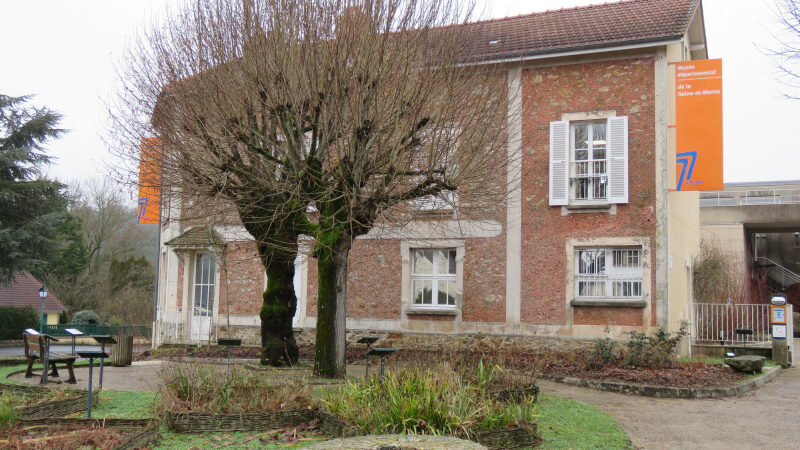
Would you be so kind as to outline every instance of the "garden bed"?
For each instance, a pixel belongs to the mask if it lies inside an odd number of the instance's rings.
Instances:
[[[684,388],[708,388],[724,386],[733,386],[747,379],[747,375],[736,372],[724,365],[699,362],[677,362],[667,366],[654,368],[618,366],[613,365],[594,367],[587,366],[585,361],[578,359],[571,361],[563,359],[557,359],[540,365],[540,373],[547,377],[566,377],[597,381]]]
[[[11,429],[4,433],[4,438],[0,440],[0,447],[20,449],[41,449],[56,448],[65,450],[91,448],[104,449],[132,449],[145,447],[155,441],[158,436],[158,427],[143,428],[106,427],[98,425],[88,426],[79,424],[65,425],[30,425],[26,424]]]
[[[57,389],[40,386],[30,386],[4,384],[0,386],[0,399],[7,405],[14,409],[14,416],[19,419],[36,419],[41,418],[64,417],[70,414],[87,410],[88,398],[88,393],[84,391],[67,389]],[[93,399],[93,405],[97,403],[98,396],[96,394]]]

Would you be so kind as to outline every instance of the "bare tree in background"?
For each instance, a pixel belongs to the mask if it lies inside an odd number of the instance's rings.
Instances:
[[[800,0],[777,0],[778,21],[784,26],[783,33],[777,38],[778,48],[770,52],[776,59],[776,64],[789,90],[787,97],[800,100]]]
[[[296,301],[291,283],[299,237],[310,236],[318,271],[318,299],[315,372],[324,376],[343,377],[345,366],[345,315],[348,255],[354,239],[377,228],[394,227],[419,217],[420,205],[426,201],[455,203],[458,219],[486,217],[502,209],[507,187],[506,130],[507,105],[506,72],[493,65],[474,64],[468,51],[471,40],[482,33],[479,24],[462,25],[473,14],[470,6],[457,1],[411,0],[247,0],[240,2],[197,0],[193,5],[144,35],[129,51],[123,76],[128,88],[121,96],[115,118],[118,135],[127,137],[127,161],[137,161],[139,139],[157,134],[162,140],[165,183],[230,205],[256,242],[269,279],[261,314],[265,361],[273,364],[271,337],[280,339],[279,350],[286,353]]]

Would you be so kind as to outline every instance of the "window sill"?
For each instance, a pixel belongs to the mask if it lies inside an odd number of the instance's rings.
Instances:
[[[642,299],[573,299],[570,303],[571,306],[583,306],[606,307],[636,307],[643,308],[647,306],[647,302]]]
[[[616,204],[600,203],[587,203],[583,204],[579,203],[577,204],[573,204],[562,206],[562,215],[565,215],[579,213],[604,213],[614,215],[617,213]]]
[[[457,315],[458,311],[456,307],[429,307],[411,306],[406,309],[406,314],[411,315],[450,315],[454,316]]]

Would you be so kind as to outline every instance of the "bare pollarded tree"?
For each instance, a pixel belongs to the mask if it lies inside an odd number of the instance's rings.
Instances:
[[[459,218],[482,217],[505,201],[507,185],[506,125],[508,96],[505,72],[474,60],[469,51],[471,39],[481,34],[480,24],[464,24],[472,12],[470,5],[448,0],[242,0],[196,0],[191,6],[143,35],[129,51],[123,75],[127,88],[120,97],[115,116],[118,135],[129,139],[127,161],[136,161],[139,138],[155,134],[162,138],[165,183],[229,203],[256,242],[269,279],[261,314],[265,362],[275,363],[276,355],[286,354],[296,300],[291,285],[298,239],[304,235],[313,238],[312,254],[318,267],[318,299],[315,370],[320,376],[344,376],[345,315],[348,256],[353,240],[377,226],[415,219],[421,199],[456,202]]]
[[[800,99],[800,0],[776,0],[778,19],[784,28],[781,33],[777,35],[778,47],[770,52],[774,58],[779,71],[789,90],[786,96],[795,99]]]

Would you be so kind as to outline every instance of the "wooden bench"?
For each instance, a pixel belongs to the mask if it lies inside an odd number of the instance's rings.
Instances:
[[[46,337],[42,335],[35,336],[27,333],[23,333],[23,338],[25,350],[25,355],[28,361],[25,377],[29,378],[33,376],[32,367],[35,360],[39,359],[44,363],[44,356],[46,353],[48,363],[52,370],[49,376],[59,377],[56,363],[64,363],[69,373],[69,378],[66,383],[72,384],[76,384],[73,367],[74,363],[77,358],[76,356],[57,352],[50,352]],[[44,375],[47,368],[43,366],[42,377],[42,381],[44,381]]]

